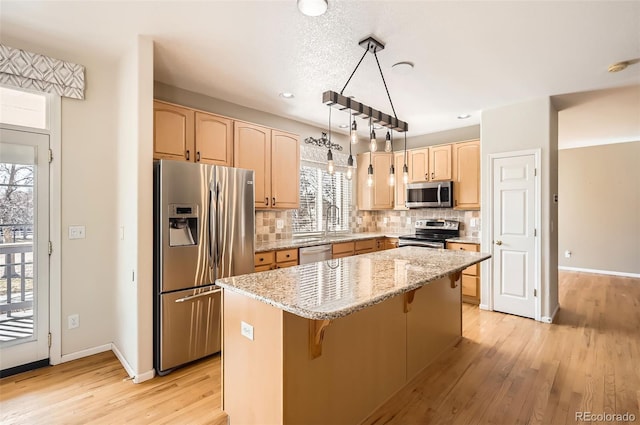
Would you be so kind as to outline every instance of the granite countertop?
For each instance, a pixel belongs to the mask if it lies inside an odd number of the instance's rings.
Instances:
[[[315,246],[336,243],[385,237],[397,238],[400,234],[379,232],[374,233],[369,233],[329,234],[326,238],[323,236],[303,238],[304,237],[265,242],[257,242],[255,245],[255,252],[257,253],[275,250],[299,248]]]
[[[216,280],[216,284],[227,290],[236,292],[266,303],[288,312],[308,319],[329,320],[340,318],[427,284],[433,281],[489,258],[489,254],[464,251],[425,248],[421,247],[403,247],[378,252],[263,272],[244,275]]]
[[[462,237],[447,239],[447,242],[464,243],[474,244],[478,244],[478,246],[481,242],[481,238],[479,237],[463,236],[465,237]]]

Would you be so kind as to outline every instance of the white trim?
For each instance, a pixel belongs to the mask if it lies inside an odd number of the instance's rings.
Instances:
[[[623,272],[604,270],[592,269],[572,267],[558,266],[558,270],[568,271],[589,273],[596,274],[610,275],[617,276],[635,278],[640,278],[640,273],[635,273]]]
[[[79,359],[111,350],[113,345],[110,343],[82,350],[68,354],[62,355],[60,359],[62,364],[63,363]]]
[[[487,304],[482,304],[482,302],[479,306],[480,311],[481,310],[492,311],[489,307],[489,305]]]
[[[120,351],[116,345],[113,343],[109,345],[111,349],[122,365],[133,382],[137,384],[151,379],[155,377],[155,370],[153,369],[150,370],[137,375],[135,373],[133,369],[129,364],[124,356]]]
[[[541,177],[542,173],[541,160],[541,156],[542,152],[541,148],[488,154],[489,172],[488,178],[489,183],[488,187],[489,197],[489,217],[488,222],[487,243],[490,247],[491,261],[488,261],[487,267],[489,271],[488,299],[487,310],[493,311],[494,299],[493,263],[494,253],[494,247],[492,242],[493,234],[493,224],[495,211],[493,209],[494,201],[493,180],[495,159],[512,157],[533,155],[535,167],[537,171],[534,181],[534,188],[535,192],[534,196],[536,205],[535,212],[535,227],[538,233],[535,239],[535,257],[534,273],[535,283],[534,287],[537,291],[538,295],[535,299],[535,309],[534,318],[537,322],[542,320],[541,313],[541,302],[542,296],[541,285],[542,267],[541,238],[542,240],[541,227],[542,202],[541,195]]]
[[[640,141],[640,137],[629,138],[627,137],[616,138],[603,140],[601,139],[587,140],[583,140],[571,142],[566,142],[558,146],[558,150],[564,150],[582,148],[599,146],[612,144],[629,143]]]
[[[554,311],[550,317],[548,316],[542,316],[540,320],[542,322],[546,323],[551,324],[555,318],[559,310],[560,306],[556,304],[556,309],[555,307]]]

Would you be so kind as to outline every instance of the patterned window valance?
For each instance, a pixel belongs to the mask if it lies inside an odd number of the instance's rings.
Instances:
[[[84,99],[85,80],[84,75],[84,66],[17,49],[0,44],[0,83],[12,86],[46,92],[52,92],[62,96],[78,99]]]
[[[303,145],[300,146],[300,157],[302,165],[322,168],[326,167],[327,161],[327,149],[314,146]],[[335,166],[337,171],[346,171],[348,157],[348,153],[344,153],[333,150],[332,153]],[[354,154],[354,169],[355,167],[356,163]]]

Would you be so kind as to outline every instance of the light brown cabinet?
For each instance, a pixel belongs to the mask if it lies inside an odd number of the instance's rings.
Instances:
[[[399,239],[397,238],[385,238],[384,244],[385,242],[385,248],[383,249],[391,249],[398,248],[399,246]]]
[[[355,244],[352,240],[351,242],[336,243],[332,245],[332,258],[334,259],[346,257],[354,255],[355,249]]]
[[[360,210],[372,210],[389,209],[393,208],[394,196],[394,186],[389,186],[389,175],[390,167],[394,159],[391,153],[364,153],[357,156],[358,191],[357,196],[357,205]],[[367,183],[368,175],[368,168],[370,159],[374,169],[373,180],[373,186],[369,187]]]
[[[368,239],[362,240],[355,241],[355,255],[370,253],[376,251],[377,243],[376,239]]]
[[[299,141],[296,135],[291,134],[244,122],[236,121],[234,125],[234,167],[254,170],[255,209],[295,209],[299,207]]]
[[[480,300],[480,272],[479,263],[465,268],[462,273],[462,297],[464,302],[475,304],[479,304]],[[475,252],[479,252],[479,244],[462,243],[446,242],[447,249],[458,250],[462,250]]]
[[[232,162],[233,146],[232,120],[227,118],[160,101],[154,101],[154,159],[168,159],[231,166]]]
[[[452,146],[448,144],[446,145],[440,145],[416,149],[408,151],[409,159],[409,182],[442,181],[451,180],[452,176]]]
[[[287,250],[269,251],[255,254],[254,259],[255,272],[265,271],[280,268],[290,267],[298,265],[298,249],[285,249]]]
[[[405,156],[404,151],[400,153],[394,153],[394,160],[395,174],[396,178],[395,180],[394,199],[394,210],[409,210],[406,206],[406,186],[403,179],[403,169],[405,162]]]
[[[472,140],[474,141],[462,142],[453,144],[453,189],[454,209],[459,210],[480,210],[480,140]]]

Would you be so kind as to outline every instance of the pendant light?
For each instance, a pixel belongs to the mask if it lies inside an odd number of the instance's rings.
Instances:
[[[409,179],[407,161],[406,137],[406,131],[404,134],[404,155],[403,176],[403,181],[405,185],[408,183]]]
[[[392,147],[391,136],[390,131],[387,131],[386,136],[385,142],[385,146],[384,151],[387,152],[387,153],[392,151]]]
[[[345,176],[347,180],[351,180],[353,176],[354,160],[354,159],[350,152],[347,163],[347,169],[346,174]]]
[[[389,172],[389,178],[388,182],[391,187],[395,186],[395,171],[394,162],[395,160],[393,155],[392,132],[391,133],[387,132],[387,142],[389,143],[390,147],[389,151],[391,152],[391,164]]]
[[[373,171],[374,173],[373,167],[371,161],[371,151],[370,154],[370,163],[368,167],[367,185],[368,187],[372,187],[374,182],[373,177]]]
[[[346,179],[350,181],[353,176],[353,170],[354,160],[352,154],[352,144],[354,144],[354,134],[355,136],[355,143],[357,143],[357,132],[356,134],[357,126],[355,120],[352,116],[351,110],[350,113],[350,120],[353,119],[353,122],[351,128],[351,143],[349,143],[349,155],[347,163],[347,170],[345,175]]]
[[[353,118],[352,121],[350,133],[350,140],[351,144],[357,144],[358,142],[357,129],[357,124],[355,120],[355,118]]]
[[[371,118],[370,120],[370,152],[376,152],[377,150],[377,143],[375,131],[373,125]]]
[[[335,171],[333,156],[331,150],[331,108],[329,108],[329,131],[328,129],[329,135],[329,147],[327,155],[327,172],[331,175],[333,175]]]

